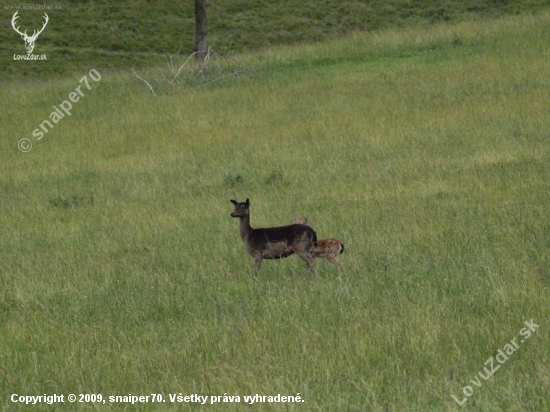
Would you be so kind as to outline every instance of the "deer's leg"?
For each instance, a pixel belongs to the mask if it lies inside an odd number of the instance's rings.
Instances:
[[[344,272],[344,271],[343,267],[336,256],[332,254],[330,254],[326,256],[329,261],[330,262],[335,266],[337,267],[339,271]]]
[[[253,268],[253,272],[254,276],[257,276],[259,270],[262,262],[262,258],[261,254],[259,254],[255,256],[255,262]]]
[[[316,274],[318,273],[317,271],[316,264],[314,259],[310,253],[306,251],[302,251],[298,252],[299,251],[296,252],[301,259],[305,261],[309,269],[312,273]]]

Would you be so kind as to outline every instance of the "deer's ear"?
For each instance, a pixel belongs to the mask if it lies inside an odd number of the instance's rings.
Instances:
[[[307,224],[308,220],[307,218],[308,217],[304,218],[304,223]]]
[[[247,198],[245,204],[246,202],[246,206],[250,206],[250,203],[249,198]]]
[[[232,199],[230,199],[230,202],[236,206],[237,204],[238,206],[238,202],[236,200]]]

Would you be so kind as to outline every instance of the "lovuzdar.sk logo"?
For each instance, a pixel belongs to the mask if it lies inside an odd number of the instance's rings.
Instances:
[[[13,15],[11,23],[14,30],[21,36],[25,43],[25,47],[27,51],[27,55],[18,55],[14,54],[14,60],[47,60],[46,54],[38,55],[32,54],[35,46],[35,43],[39,35],[43,32],[45,28],[48,23],[49,19],[48,15],[44,12],[44,21],[41,29],[37,30],[34,30],[31,36],[27,35],[27,29],[23,32],[20,31],[19,27],[16,27],[16,20],[19,16],[18,15],[18,10]]]

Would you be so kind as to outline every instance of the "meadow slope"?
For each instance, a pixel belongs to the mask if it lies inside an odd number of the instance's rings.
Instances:
[[[40,141],[31,134],[73,92],[87,71],[48,83],[11,83],[3,90],[0,191],[0,403],[3,411],[24,409],[10,400],[11,394],[151,394],[252,395],[301,395],[304,403],[256,404],[249,410],[427,411],[460,409],[451,396],[466,400],[465,411],[541,411],[549,409],[550,229],[550,115],[547,104],[550,91],[550,13],[493,20],[356,34],[330,42],[277,48],[237,57],[244,73],[195,90],[174,89],[155,98],[145,84],[129,73],[113,73],[97,68],[102,76]],[[297,257],[264,263],[256,281],[250,273],[252,262],[241,242],[229,199],[250,199],[253,226],[289,224],[294,216],[307,216],[320,237],[339,237],[347,248],[341,259],[347,271],[340,276],[328,262],[319,260],[320,276],[312,276]],[[514,338],[520,346],[491,378],[472,384],[487,361]],[[202,406],[166,402],[163,406],[140,403],[138,410],[244,410],[244,402]],[[130,405],[106,403],[102,405],[82,404],[79,409],[120,410]],[[526,340],[519,333],[530,320],[541,326]],[[33,149],[23,154],[16,146],[22,137],[30,140]],[[32,410],[53,410],[42,403]],[[469,398],[462,393],[465,386],[472,387]],[[193,75],[193,62],[183,77]],[[149,79],[157,70],[140,73]],[[68,403],[55,408],[71,409]]]
[[[0,81],[26,79],[50,79],[82,72],[92,65],[99,70],[125,69],[164,63],[169,55],[188,55],[194,48],[194,2],[189,0],[178,2],[163,0],[126,0],[115,2],[104,0],[82,1],[50,1],[42,4],[52,8],[47,10],[50,20],[47,27],[37,40],[35,54],[46,54],[48,61],[13,62],[13,54],[24,54],[24,43],[11,26],[11,18],[21,3],[4,3],[0,8]],[[207,0],[208,26],[208,42],[216,51],[232,55],[240,52],[270,48],[274,46],[324,41],[356,31],[367,31],[451,21],[474,20],[519,13],[536,13],[550,6],[550,0],[515,0],[511,1],[477,0],[448,1],[444,0],[347,0],[343,1],[327,0],[280,0],[276,1],[256,0]],[[22,30],[28,29],[29,33],[42,26],[44,10],[21,9],[17,21]]]

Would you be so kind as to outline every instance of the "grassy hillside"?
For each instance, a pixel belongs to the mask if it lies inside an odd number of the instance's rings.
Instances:
[[[45,83],[11,82],[4,87],[0,107],[2,122],[0,192],[0,400],[2,411],[26,409],[10,400],[12,395],[70,394],[133,395],[164,394],[164,406],[143,402],[136,410],[244,410],[244,395],[300,395],[304,403],[253,404],[249,410],[337,411],[454,411],[460,408],[451,396],[466,400],[464,411],[541,411],[549,409],[550,331],[550,216],[550,148],[548,98],[550,91],[550,13],[482,21],[356,34],[326,43],[277,48],[240,57],[249,75],[227,79],[197,90],[153,96],[145,85],[130,74],[104,71],[62,119],[39,140],[31,134],[73,92],[89,69],[66,78]],[[253,226],[281,225],[305,214],[320,237],[337,237],[345,243],[342,275],[325,261],[319,259],[320,276],[312,276],[297,257],[264,263],[256,282],[249,273],[252,262],[241,241],[229,198],[250,199]],[[241,402],[202,406],[170,402],[169,394],[240,395]],[[519,346],[487,381],[479,377],[488,360],[513,339]],[[130,404],[78,404],[79,409],[121,410]],[[527,339],[520,333],[530,319],[540,327]],[[22,137],[30,140],[33,149],[23,154],[16,146]],[[53,406],[39,404],[33,410],[52,410]],[[54,408],[70,410],[67,402]],[[156,71],[140,73],[150,79]]]
[[[194,47],[194,16],[193,1],[172,2],[166,1],[115,1],[97,0],[93,1],[54,2],[45,4],[62,4],[62,10],[49,10],[50,20],[48,26],[38,39],[35,54],[47,54],[48,61],[25,62],[13,61],[13,54],[24,54],[23,42],[9,24],[14,11],[7,2],[0,11],[0,79],[16,79],[22,76],[32,78],[50,78],[88,70],[90,66],[101,70],[164,63],[166,56],[177,53],[188,54]],[[231,54],[244,51],[300,42],[324,41],[351,32],[454,20],[470,20],[528,11],[536,12],[549,5],[549,0],[517,0],[513,1],[471,0],[466,1],[424,0],[411,2],[407,0],[375,1],[356,0],[336,1],[307,0],[298,2],[291,0],[274,1],[254,0],[213,0],[208,3],[209,42],[218,51]],[[18,22],[22,29],[28,28],[30,33],[42,25],[43,11],[22,10]]]

